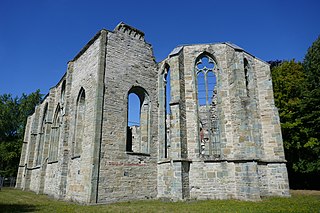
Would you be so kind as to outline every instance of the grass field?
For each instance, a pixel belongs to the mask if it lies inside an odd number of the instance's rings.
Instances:
[[[283,212],[320,212],[320,191],[291,191],[291,198],[281,198],[277,197],[264,199],[259,202],[249,202],[233,200],[220,200],[179,202],[164,202],[157,200],[126,202],[104,205],[96,205],[86,206],[77,204],[54,200],[45,195],[38,195],[32,192],[28,192],[9,188],[3,188],[0,192],[0,212],[196,212],[200,213],[205,212]]]

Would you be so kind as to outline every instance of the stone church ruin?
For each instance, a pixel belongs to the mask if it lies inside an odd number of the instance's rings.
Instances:
[[[269,65],[234,44],[224,43],[185,45],[174,48],[167,58],[157,64],[153,54],[152,46],[145,41],[143,32],[121,22],[113,31],[100,30],[68,64],[67,71],[56,86],[52,87],[42,103],[35,108],[34,114],[28,117],[17,178],[16,188],[48,194],[56,198],[84,203],[106,203],[131,200],[164,198],[172,200],[199,199],[228,199],[257,200],[266,196],[289,196],[289,186],[278,112],[274,102],[270,69]],[[134,107],[139,110],[139,120],[134,125],[129,124],[128,101],[130,94],[139,100]]]

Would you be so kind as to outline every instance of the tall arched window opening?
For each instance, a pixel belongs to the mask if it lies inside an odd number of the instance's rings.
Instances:
[[[77,100],[76,109],[75,128],[75,133],[73,147],[73,156],[80,156],[82,152],[82,147],[84,134],[85,118],[85,112],[86,108],[85,103],[85,90],[82,88],[81,87]]]
[[[207,55],[202,55],[196,60],[195,69],[197,77],[197,95],[198,99],[199,131],[199,136],[200,140],[199,142],[200,154],[203,156],[211,156],[218,157],[220,154],[220,141],[219,122],[217,106],[217,80],[216,76],[218,72],[216,62],[212,58]]]
[[[47,114],[48,106],[47,102],[44,108],[42,120],[40,130],[40,134],[39,132],[40,137],[38,145],[37,152],[36,165],[40,165],[42,161],[43,151],[45,135],[45,125]]]
[[[165,90],[165,136],[164,153],[164,157],[167,158],[168,156],[168,150],[170,146],[170,113],[171,115],[170,106],[171,95],[170,72],[170,67],[166,65],[164,78]]]
[[[171,96],[170,90],[171,92],[170,76],[170,67],[168,67],[170,66],[166,67],[165,76],[165,93],[166,109],[166,114],[168,115],[171,113],[170,108],[170,104],[169,106],[170,102]]]
[[[244,69],[245,79],[246,93],[249,98],[249,72],[248,74],[249,70],[249,64],[246,58],[244,58]]]
[[[65,113],[65,101],[66,85],[66,80],[64,80],[61,87],[61,91],[60,102],[61,112],[63,116]]]
[[[140,87],[132,87],[128,93],[128,108],[127,115],[128,113],[127,120],[127,132],[126,151],[130,152],[143,153],[149,153],[149,142],[150,138],[149,134],[150,128],[150,100],[148,95],[144,89]]]
[[[57,161],[58,159],[58,151],[60,135],[60,131],[61,115],[61,110],[60,105],[58,105],[55,112],[52,128],[51,133],[50,147],[49,158],[50,161]]]
[[[66,81],[64,80],[62,84],[61,91],[61,99],[60,97],[61,101],[61,105],[63,106],[65,101],[65,93]]]

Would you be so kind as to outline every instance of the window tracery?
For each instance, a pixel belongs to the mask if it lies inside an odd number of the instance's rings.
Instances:
[[[217,76],[218,70],[216,62],[209,56],[204,54],[196,60],[195,68],[197,79],[197,88],[198,106],[199,132],[200,144],[199,142],[200,154],[203,156],[209,156],[220,157],[220,139],[219,122],[217,104],[218,99],[217,88]]]

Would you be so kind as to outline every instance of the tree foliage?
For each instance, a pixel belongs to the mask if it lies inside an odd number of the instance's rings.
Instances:
[[[307,141],[304,147],[309,150],[308,157],[309,157],[308,162],[301,161],[300,164],[303,168],[305,172],[316,172],[320,173],[320,35],[318,38],[312,45],[308,50],[303,62],[303,64],[307,78],[305,99],[303,100],[302,107],[303,114],[302,121],[304,124],[304,128],[307,139]]]
[[[288,168],[290,184],[292,188],[320,188],[318,181],[311,181],[320,178],[320,86],[320,36],[308,50],[303,63],[293,61],[274,61],[271,65],[272,76],[274,89],[275,103],[279,110],[282,131],[286,157],[288,163]]]
[[[24,94],[20,97],[13,97],[9,94],[0,95],[0,176],[16,176],[18,166],[20,157],[25,127],[28,116],[34,112],[35,106],[41,102],[42,96],[39,89],[37,91],[28,95]]]

